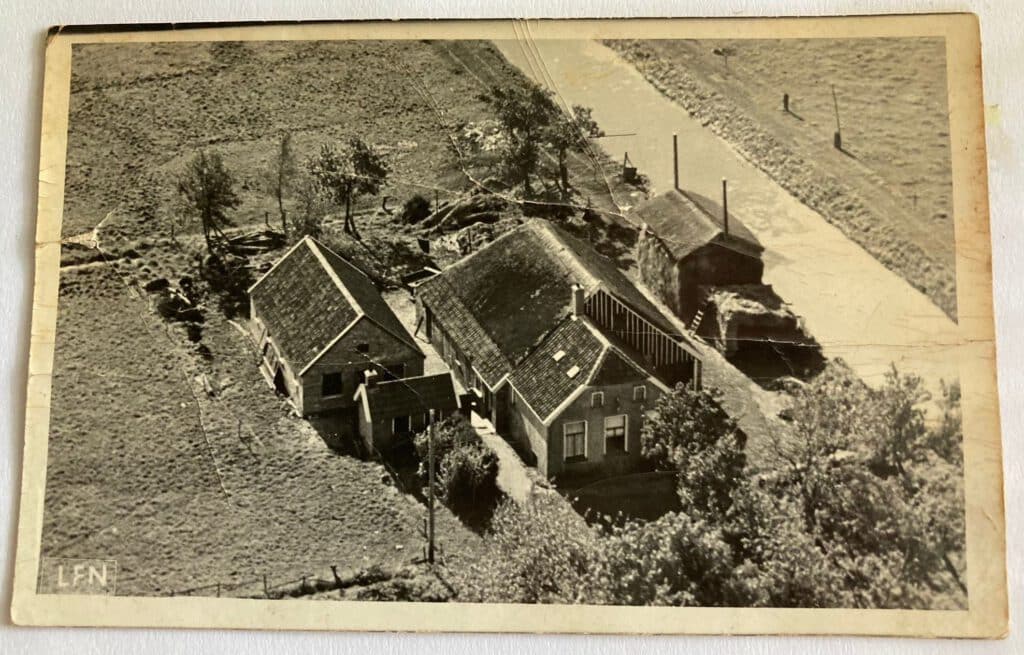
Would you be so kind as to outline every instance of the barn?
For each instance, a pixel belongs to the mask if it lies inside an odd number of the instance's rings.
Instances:
[[[260,367],[266,377],[279,393],[287,397],[300,415],[309,416],[354,409],[356,391],[365,378],[365,370],[375,370],[382,380],[422,376],[425,355],[386,303],[371,279],[360,269],[313,238],[305,237],[294,246],[248,290],[250,300],[251,328],[261,353]]]
[[[673,189],[640,204],[631,211],[633,219],[642,226],[638,244],[638,261],[642,279],[675,314],[691,325],[700,311],[708,288],[761,283],[764,265],[762,259],[763,247],[751,231],[737,218],[729,215],[723,181],[723,201],[720,208],[708,199],[679,189]]]

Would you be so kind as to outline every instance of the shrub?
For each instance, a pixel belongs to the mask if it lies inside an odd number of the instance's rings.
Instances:
[[[416,194],[405,202],[400,217],[403,222],[409,224],[414,224],[418,223],[431,215],[432,209],[430,201],[420,194]]]
[[[443,502],[455,512],[466,515],[483,508],[490,508],[501,495],[497,485],[498,459],[493,450],[486,446],[472,427],[465,419],[457,416],[442,421],[435,426],[434,443],[435,481],[437,492]],[[429,441],[427,431],[414,438],[414,445],[420,460],[419,475],[425,483],[428,478]]]

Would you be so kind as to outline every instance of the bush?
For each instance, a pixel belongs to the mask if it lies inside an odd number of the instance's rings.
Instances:
[[[500,494],[497,486],[498,460],[496,454],[481,443],[458,447],[448,453],[440,463],[437,480],[442,498],[447,505],[458,511],[470,510],[479,506],[490,506]]]
[[[477,518],[477,510],[489,510],[496,502],[501,494],[497,486],[498,459],[493,450],[486,446],[469,423],[461,417],[453,417],[440,422],[435,428],[434,440],[435,480],[437,492],[443,503],[461,515]],[[414,445],[420,460],[419,475],[425,483],[428,479],[429,441],[427,431],[414,438]],[[489,515],[489,511],[482,511],[481,515]]]
[[[418,223],[431,215],[432,209],[430,201],[421,195],[417,194],[405,201],[400,217],[403,222],[409,224],[414,224]]]
[[[248,260],[243,257],[229,255],[225,256],[209,255],[200,267],[200,276],[218,297],[218,305],[227,318],[233,318],[240,315],[245,315],[248,310],[248,289],[255,281]]]

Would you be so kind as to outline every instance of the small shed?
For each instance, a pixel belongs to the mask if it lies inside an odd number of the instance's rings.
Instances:
[[[639,269],[643,280],[683,321],[690,322],[699,311],[703,300],[702,287],[751,284],[760,284],[763,272],[762,254],[764,249],[753,233],[737,218],[728,214],[723,185],[723,204],[719,207],[707,198],[678,189],[668,191],[637,206],[632,213],[635,220],[642,225],[638,246]]]
[[[429,424],[429,411],[434,410],[436,422],[453,414],[459,408],[451,373],[422,376],[388,381],[378,381],[375,371],[367,371],[365,375],[366,381],[358,387],[354,399],[359,409],[358,424],[359,433],[370,452],[386,453],[410,441],[413,436],[424,431]]]

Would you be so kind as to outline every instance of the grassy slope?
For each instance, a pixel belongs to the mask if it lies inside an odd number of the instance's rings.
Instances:
[[[445,106],[444,122],[456,124],[484,117],[485,105],[474,96],[481,85],[435,44],[362,43],[270,44],[264,47],[167,44],[75,48],[64,236],[88,231],[110,213],[100,233],[105,251],[138,250],[142,257],[117,265],[63,270],[43,540],[45,556],[109,557],[119,560],[121,594],[156,594],[220,582],[235,583],[269,573],[272,583],[337,565],[343,570],[373,563],[396,564],[420,554],[423,507],[383,482],[381,467],[332,453],[304,421],[290,418],[256,371],[242,336],[212,310],[202,338],[213,358],[201,358],[179,330],[166,328],[134,285],[162,275],[174,279],[189,272],[190,244],[180,253],[166,241],[166,219],[174,210],[174,172],[199,144],[219,150],[241,183],[243,204],[236,216],[239,223],[260,222],[273,205],[258,192],[258,176],[280,129],[291,128],[301,158],[323,141],[361,133],[385,150],[395,171],[386,193],[403,199],[424,184],[461,194],[468,185],[430,101]],[[471,557],[479,539],[445,512],[438,533],[449,557]],[[193,397],[196,373],[232,382],[219,398]],[[243,596],[261,591],[261,582],[230,591]],[[64,259],[73,263],[82,252],[68,249]],[[323,88],[337,90],[325,101]]]
[[[834,39],[804,40],[692,41],[607,42],[626,56],[650,79],[800,199],[834,223],[879,260],[926,294],[952,317],[956,316],[952,191],[944,45],[940,39],[850,39],[837,48]],[[835,122],[831,84],[837,88],[845,154],[831,147]],[[792,114],[782,112],[782,93],[790,94]],[[728,66],[713,50],[732,48]]]
[[[395,567],[420,553],[423,506],[391,487],[381,466],[331,452],[307,423],[289,415],[254,367],[254,356],[243,335],[223,319],[214,321],[204,331],[203,343],[213,352],[210,361],[194,355],[177,327],[168,326],[153,314],[144,295],[132,293],[121,276],[109,267],[66,273],[61,296],[43,537],[43,556],[115,558],[119,563],[118,593],[137,595],[165,593],[211,584],[253,581],[228,593],[247,595],[261,592],[264,573],[272,584],[312,573],[329,579],[328,566],[350,571],[373,563]],[[477,546],[477,538],[444,511],[439,532],[449,553],[466,556]],[[195,377],[202,373],[225,388],[217,398],[207,398]]]
[[[486,43],[274,43],[255,48],[245,45],[169,44],[75,47],[63,235],[86,232],[106,217],[100,235],[106,252],[138,251],[139,257],[116,264],[63,269],[43,539],[45,556],[117,558],[120,570],[118,589],[124,594],[157,594],[210,584],[256,581],[225,593],[259,594],[263,572],[274,582],[312,573],[324,577],[328,564],[350,569],[374,563],[395,565],[419,553],[422,506],[382,482],[381,467],[332,453],[304,421],[291,418],[258,375],[243,337],[211,308],[201,342],[211,354],[203,359],[181,332],[160,321],[137,286],[161,275],[172,280],[189,273],[189,260],[199,245],[193,225],[181,251],[167,241],[167,219],[174,213],[174,178],[181,164],[199,145],[220,151],[241,184],[243,204],[234,215],[239,224],[261,224],[267,211],[275,221],[275,208],[259,189],[259,171],[274,147],[279,129],[291,129],[300,159],[310,155],[321,142],[361,134],[386,152],[394,172],[384,193],[399,199],[438,187],[442,199],[464,194],[470,186],[460,161],[448,147],[449,127],[491,117],[477,94],[490,84],[518,74]],[[387,257],[410,261],[415,236],[382,214],[361,216],[365,244],[350,244],[357,259]],[[572,159],[573,181],[598,210],[614,211],[606,180],[616,164],[581,155]],[[449,560],[474,557],[480,540],[444,511],[438,532]],[[193,378],[200,372],[228,385],[217,399],[206,398]],[[65,264],[89,261],[91,252],[66,247]],[[359,205],[369,211],[381,201],[372,197]],[[612,179],[617,196],[632,192]],[[484,178],[489,171],[471,166],[473,177]],[[621,263],[628,265],[629,252],[616,251]]]

